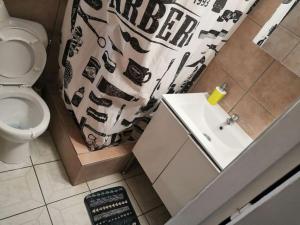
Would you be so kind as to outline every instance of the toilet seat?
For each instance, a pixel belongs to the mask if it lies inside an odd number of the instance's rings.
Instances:
[[[47,57],[46,50],[42,42],[32,34],[24,29],[13,27],[5,27],[0,30],[0,84],[5,85],[17,85],[32,86],[40,76],[45,66]]]
[[[33,123],[32,122],[33,127],[20,128],[16,128],[10,125],[2,118],[0,113],[0,136],[3,136],[8,139],[13,141],[18,140],[26,141],[27,140],[31,140],[39,136],[45,131],[48,126],[50,119],[50,113],[48,107],[44,101],[33,89],[25,87],[7,86],[2,86],[0,89],[0,108],[4,100],[9,99],[19,99],[21,103],[23,100],[31,102],[33,107],[35,111],[38,110],[39,115],[39,119]],[[7,103],[6,106],[7,108]]]

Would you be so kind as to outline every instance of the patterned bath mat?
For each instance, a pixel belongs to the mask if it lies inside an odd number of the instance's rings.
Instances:
[[[91,220],[93,225],[140,225],[136,214],[129,199],[126,191],[123,187],[119,186],[120,187],[116,187],[99,191],[91,194],[85,197],[84,201]]]

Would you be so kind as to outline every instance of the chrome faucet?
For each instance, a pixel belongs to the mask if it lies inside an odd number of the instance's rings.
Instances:
[[[226,124],[229,125],[230,125],[238,121],[239,120],[239,116],[236,114],[232,114],[229,119],[228,117],[226,120]]]
[[[222,130],[224,129],[224,126],[231,125],[238,121],[239,120],[239,116],[237,114],[233,114],[228,118],[227,118],[225,122],[220,125],[219,129]]]
[[[225,122],[220,125],[219,129],[222,130],[223,130],[225,126],[229,126],[229,125],[233,124],[239,120],[240,118],[238,114],[233,114],[228,118],[227,118]]]

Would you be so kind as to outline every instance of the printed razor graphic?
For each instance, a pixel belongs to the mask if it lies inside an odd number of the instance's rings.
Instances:
[[[112,46],[112,49],[117,52],[121,54],[123,57],[123,52],[115,45],[110,36],[108,36],[110,42]]]
[[[107,114],[98,112],[94,109],[90,107],[89,107],[86,112],[87,112],[87,115],[91,116],[93,118],[97,121],[103,123],[105,123],[106,122],[108,118]]]
[[[108,51],[105,51],[102,57],[102,60],[103,58],[105,68],[111,73],[113,73],[115,71],[116,67],[116,63],[112,61],[110,57],[109,58],[109,54]]]
[[[160,89],[161,82],[173,64],[175,60],[176,59],[172,59],[168,66],[166,70],[160,79],[157,79],[157,83],[153,90],[151,94],[150,99],[145,106],[143,106],[139,109],[138,113],[142,112],[146,112],[153,108],[158,102],[159,101],[158,99],[154,97],[155,92]]]
[[[124,92],[109,82],[104,78],[102,78],[102,79],[97,86],[98,90],[110,96],[111,96],[123,99],[127,101],[134,101],[136,102],[140,99],[135,97]]]
[[[186,66],[189,67],[195,67],[199,65],[200,64],[204,64],[206,59],[204,55],[201,59],[189,65]]]
[[[127,42],[129,42],[133,49],[140,53],[144,53],[143,54],[150,52],[148,50],[144,50],[140,45],[139,40],[134,37],[133,37],[127,32],[122,31],[121,27],[120,29],[123,39]]]
[[[95,95],[93,91],[92,91],[89,96],[89,99],[94,103],[99,106],[108,107],[110,107],[112,104],[112,100],[104,98],[99,98]]]
[[[190,52],[186,52],[183,57],[180,63],[175,75],[171,84],[170,85],[169,89],[168,94],[173,93],[175,93],[175,89],[176,85],[175,82],[178,76],[182,70],[187,61],[190,56],[191,53]]]

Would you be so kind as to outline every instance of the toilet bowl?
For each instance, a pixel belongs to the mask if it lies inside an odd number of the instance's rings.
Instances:
[[[7,163],[19,163],[25,161],[30,154],[29,143],[43,133],[48,127],[50,119],[50,113],[46,104],[43,100],[31,87],[41,75],[45,66],[47,57],[46,53],[47,39],[47,34],[45,30],[41,25],[34,22],[9,17],[2,0],[0,0],[0,161]]]

